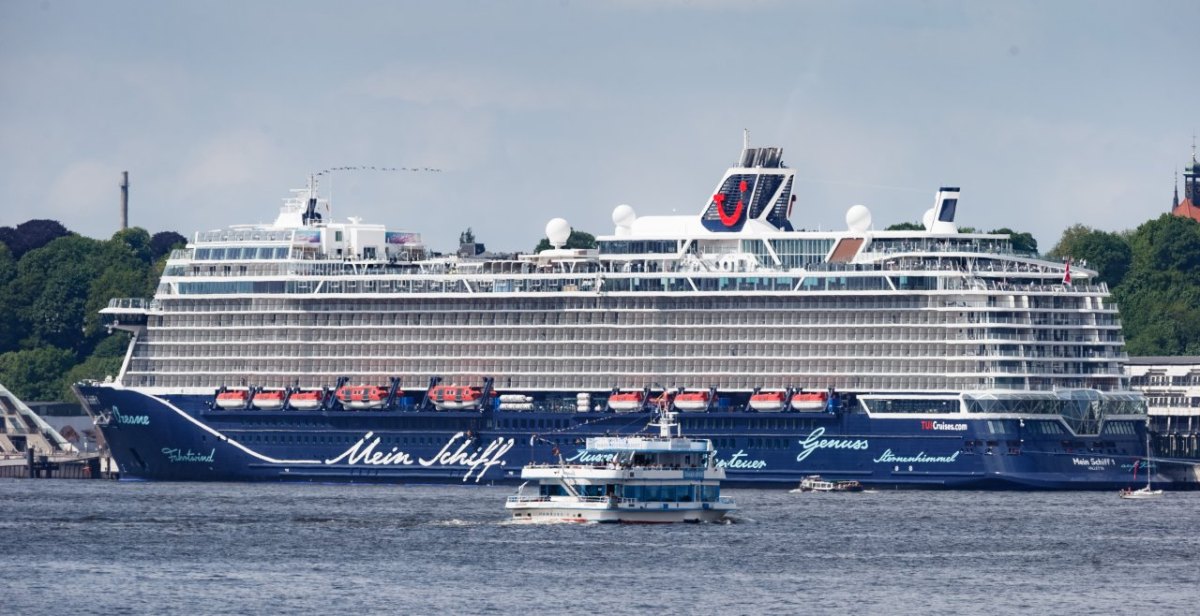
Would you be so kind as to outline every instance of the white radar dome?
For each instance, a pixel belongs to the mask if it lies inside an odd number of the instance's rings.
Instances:
[[[630,205],[622,204],[613,209],[612,217],[613,224],[619,227],[631,227],[636,219],[636,213]]]
[[[846,214],[846,223],[849,229],[856,232],[863,232],[869,229],[872,223],[872,216],[870,210],[865,206],[860,204],[850,207]]]
[[[626,204],[622,204],[613,209],[612,215],[612,219],[615,226],[615,234],[619,236],[627,236],[632,234],[632,228],[636,218],[636,214],[632,207]]]
[[[922,221],[926,231],[931,231],[933,225],[935,213],[933,208],[930,208],[923,214]]]
[[[545,230],[547,239],[554,248],[561,248],[566,244],[571,232],[571,228],[567,220],[560,218],[553,218],[547,224]]]

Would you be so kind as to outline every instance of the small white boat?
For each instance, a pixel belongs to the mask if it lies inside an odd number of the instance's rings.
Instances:
[[[590,459],[604,458],[608,461],[591,464],[566,463],[561,460],[552,464],[529,464],[522,469],[521,477],[527,481],[505,504],[513,522],[526,523],[639,523],[718,522],[737,507],[733,500],[720,494],[720,483],[725,477],[724,469],[717,466],[714,449],[710,440],[684,438],[679,434],[676,413],[664,410],[655,426],[659,427],[659,436],[601,437],[587,438],[586,445]],[[537,494],[524,493],[529,481],[537,481]]]
[[[1127,488],[1119,492],[1121,499],[1130,499],[1134,500],[1141,499],[1151,499],[1161,497],[1164,491],[1160,489],[1154,490],[1148,485],[1145,487],[1134,490]]]
[[[1150,454],[1150,441],[1149,432],[1147,429],[1146,436],[1146,486],[1135,490],[1130,488],[1122,489],[1119,493],[1120,498],[1134,500],[1152,499],[1161,497],[1164,494],[1162,489],[1153,490],[1151,485]],[[1136,474],[1136,465],[1135,467],[1135,476]]]
[[[852,480],[830,481],[822,478],[818,475],[811,475],[803,479],[798,487],[789,492],[793,493],[816,492],[863,492],[865,487],[858,481]]]

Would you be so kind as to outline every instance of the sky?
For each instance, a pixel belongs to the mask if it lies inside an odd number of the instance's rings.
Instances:
[[[338,167],[431,168],[441,171],[337,171],[321,178],[336,218],[354,216],[421,234],[432,249],[453,250],[467,226],[492,250],[532,250],[553,216],[594,234],[611,234],[613,207],[629,203],[639,215],[700,213],[725,169],[737,160],[746,129],[752,146],[782,146],[785,164],[796,170],[794,227],[844,230],[846,209],[857,203],[871,208],[876,228],[919,219],[942,184],[962,187],[957,222],[983,230],[1005,227],[1032,232],[1045,251],[1074,223],[1110,231],[1130,229],[1169,210],[1174,172],[1190,161],[1200,120],[1200,81],[1194,76],[1200,3],[1193,0],[1005,2],[668,0],[475,2],[263,1],[2,1],[0,15],[0,227],[48,217],[83,235],[105,239],[119,228],[120,172],[130,173],[130,225],[182,233],[273,220],[283,199],[316,171]]]

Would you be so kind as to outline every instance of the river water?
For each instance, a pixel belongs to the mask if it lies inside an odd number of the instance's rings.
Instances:
[[[727,490],[742,508],[732,524],[654,526],[506,525],[503,504],[510,487],[154,483],[51,480],[0,480],[0,614],[235,614],[258,613],[369,614],[583,613],[788,614],[802,613],[929,614],[1197,614],[1200,607],[1200,492],[1169,493],[1157,501],[1122,501],[1113,493],[1062,493],[895,491],[855,494],[794,494],[783,491]]]

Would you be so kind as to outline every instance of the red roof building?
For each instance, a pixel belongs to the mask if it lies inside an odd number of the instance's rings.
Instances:
[[[1200,166],[1197,162],[1195,146],[1193,144],[1193,155],[1191,164],[1184,169],[1184,201],[1179,201],[1178,186],[1176,188],[1171,213],[1176,216],[1186,217],[1200,222]]]

